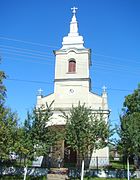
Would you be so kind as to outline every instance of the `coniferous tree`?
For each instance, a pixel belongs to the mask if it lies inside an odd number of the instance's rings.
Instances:
[[[109,130],[109,126],[108,124],[103,117],[102,114],[93,114],[92,110],[90,108],[86,108],[85,105],[80,105],[80,102],[77,107],[73,107],[71,108],[69,114],[63,113],[63,116],[66,120],[65,135],[65,139],[68,145],[78,152],[82,157],[83,158],[88,154],[89,150],[98,149],[102,148],[106,146],[108,142],[108,138],[110,137],[111,131]]]
[[[19,142],[20,152],[23,155],[27,157],[25,158],[32,160],[37,157],[41,156],[45,156],[44,157],[48,155],[51,147],[55,144],[58,139],[58,134],[56,130],[55,131],[55,126],[51,126],[51,125],[47,123],[50,121],[53,114],[51,107],[52,103],[51,103],[49,107],[46,103],[46,107],[41,107],[37,109],[35,108],[30,114],[28,111],[27,118],[25,121],[21,131],[22,137]]]
[[[57,132],[55,130],[55,126],[51,126],[51,124],[49,124],[50,119],[51,120],[53,113],[51,108],[53,101],[50,105],[46,104],[46,108],[41,107],[41,108],[36,109],[33,111],[33,115],[32,132],[31,131],[34,144],[35,151],[37,156],[43,155],[44,156],[48,155],[50,149],[56,142],[58,138]]]
[[[82,159],[82,172],[83,170],[84,162],[84,158],[88,156],[89,152],[93,153],[93,150],[99,149],[104,147],[108,145],[108,140],[111,134],[111,131],[109,130],[109,126],[108,124],[103,117],[103,115],[98,112],[95,115],[90,108],[85,107],[85,105],[80,105],[80,102],[77,107],[72,107],[68,113],[63,112],[62,118],[63,116],[66,120],[65,135],[65,140],[68,146],[70,147],[78,153]],[[81,179],[83,179],[82,175],[81,174]]]
[[[32,118],[29,112],[27,113],[27,117],[24,122],[23,126],[19,127],[17,133],[17,139],[19,140],[17,140],[15,145],[16,153],[19,155],[20,159],[24,159],[24,162],[25,163],[26,163],[25,161],[28,160],[33,160],[34,151],[33,142],[31,134],[32,128]]]

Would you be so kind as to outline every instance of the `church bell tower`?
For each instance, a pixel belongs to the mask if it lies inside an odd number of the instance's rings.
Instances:
[[[73,13],[72,19],[70,23],[70,31],[67,36],[63,37],[62,47],[61,49],[54,51],[55,57],[56,55],[55,70],[55,82],[54,86],[55,102],[54,106],[58,108],[70,108],[72,104],[78,105],[77,104],[80,100],[81,104],[87,101],[87,99],[85,100],[88,96],[91,87],[91,83],[89,75],[89,70],[91,63],[91,58],[90,60],[91,53],[90,49],[85,48],[84,46],[84,42],[83,37],[79,35],[78,28],[78,23],[76,19],[76,12],[77,8],[73,7],[72,10],[72,15]]]

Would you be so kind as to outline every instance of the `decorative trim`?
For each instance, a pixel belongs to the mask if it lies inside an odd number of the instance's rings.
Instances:
[[[70,49],[65,49],[53,50],[54,55],[61,54],[63,54],[71,52],[75,52],[77,54],[83,53],[87,53],[88,51],[89,55],[91,53],[91,49],[85,48],[81,49],[75,48],[68,48]]]
[[[55,79],[54,82],[58,82],[67,81],[91,81],[91,79],[89,78],[69,78],[65,79],[61,78],[63,79]]]

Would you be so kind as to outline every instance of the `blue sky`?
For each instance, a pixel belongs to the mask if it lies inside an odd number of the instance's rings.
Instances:
[[[139,23],[140,15],[140,0],[11,0],[0,0],[0,53],[2,60],[0,69],[4,70],[8,76],[7,80],[4,81],[7,88],[7,99],[6,104],[19,114],[21,121],[23,121],[26,116],[26,112],[32,109],[36,103],[36,98],[37,90],[42,87],[44,95],[46,95],[53,92],[53,87],[55,58],[52,51],[62,47],[62,38],[69,33],[69,25],[72,15],[70,8],[74,6],[78,7],[77,18],[79,25],[79,33],[84,37],[85,47],[92,49],[92,66],[90,70],[90,74],[92,81],[92,91],[100,95],[102,92],[102,85],[108,86],[107,87],[109,106],[112,112],[111,113],[110,119],[113,124],[118,124],[122,106],[125,96],[133,92],[140,81],[140,21]]]

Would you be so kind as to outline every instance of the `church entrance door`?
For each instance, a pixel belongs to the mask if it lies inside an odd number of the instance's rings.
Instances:
[[[77,160],[77,155],[76,150],[75,152],[72,148],[68,147],[68,146],[65,142],[64,151],[64,164],[67,166],[76,166]]]

